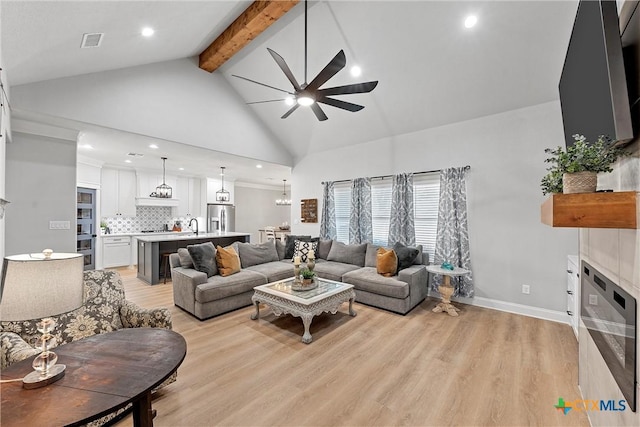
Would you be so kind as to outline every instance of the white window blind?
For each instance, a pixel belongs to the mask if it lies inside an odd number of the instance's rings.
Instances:
[[[414,176],[414,222],[416,237],[416,244],[423,245],[423,250],[429,254],[430,262],[433,262],[434,258],[437,228],[440,186],[439,173],[435,173],[423,174]]]
[[[351,196],[351,191],[350,182],[340,183],[335,184],[334,188],[335,208],[337,240],[344,243],[348,243],[349,235],[350,202]]]
[[[390,222],[391,201],[392,189],[392,178],[377,180],[372,181],[371,195],[372,199],[372,217],[373,239],[373,244],[384,246],[388,245],[388,234]]]

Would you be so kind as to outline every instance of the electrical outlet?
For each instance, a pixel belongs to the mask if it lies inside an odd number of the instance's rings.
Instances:
[[[528,285],[523,284],[522,287],[522,293],[525,294],[530,294],[530,286]]]
[[[598,305],[598,296],[596,295],[590,294],[588,299],[589,301],[589,305]]]

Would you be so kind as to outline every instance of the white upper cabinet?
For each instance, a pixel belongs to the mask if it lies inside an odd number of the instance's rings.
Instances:
[[[201,192],[202,180],[197,178],[178,177],[177,181],[176,192],[179,196],[179,204],[175,211],[175,216],[186,217],[184,216],[195,217],[203,216]]]
[[[136,194],[136,175],[134,171],[103,168],[101,174],[101,217],[108,217],[120,216],[129,217],[136,217],[136,212],[135,198]]]
[[[156,188],[163,183],[163,177],[161,171],[160,173],[136,172],[137,180],[137,197],[147,198],[150,197],[151,193],[156,192]],[[180,198],[179,192],[177,190],[177,178],[174,176],[167,175],[164,182],[172,188],[172,198]]]

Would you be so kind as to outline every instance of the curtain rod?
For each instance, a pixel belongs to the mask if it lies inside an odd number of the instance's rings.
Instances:
[[[425,171],[415,172],[411,174],[413,175],[425,174],[429,173],[442,172],[441,168],[436,170]],[[383,176],[378,176],[372,177],[369,179],[381,179],[390,178],[394,176],[392,175],[381,175]],[[348,179],[344,180],[332,181],[335,183],[351,182],[353,180],[351,179]],[[463,167],[465,171],[470,169],[471,168],[470,164]],[[322,182],[323,185],[326,182]]]

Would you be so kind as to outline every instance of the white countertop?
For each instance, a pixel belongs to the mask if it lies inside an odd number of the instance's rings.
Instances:
[[[188,235],[194,232],[190,230],[185,230],[187,231],[173,232],[173,231],[145,233],[141,232],[130,232],[120,233],[100,234],[100,237],[109,237],[130,236],[138,236],[157,235],[161,235],[165,236],[170,235]]]
[[[173,233],[172,235],[168,235],[160,233],[146,233],[142,236],[136,237],[140,241],[150,243],[158,242],[177,241],[185,240],[206,239],[220,237],[228,237],[249,236],[251,233],[233,232],[215,232],[211,233],[200,233],[196,235],[195,233],[186,234],[182,233]]]

